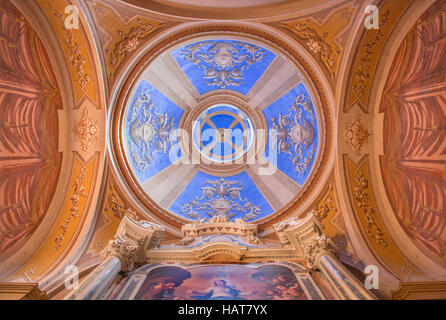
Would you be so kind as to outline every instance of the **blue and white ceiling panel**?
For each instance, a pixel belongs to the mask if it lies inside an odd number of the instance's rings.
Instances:
[[[169,210],[181,216],[191,219],[207,219],[215,215],[224,215],[232,220],[240,218],[246,221],[250,221],[257,220],[270,214],[274,211],[246,172],[227,177],[220,177],[212,176],[201,171],[199,171],[171,206]]]
[[[176,105],[159,91],[146,81],[142,80],[135,92],[130,105],[127,110],[124,136],[128,152],[127,152],[131,166],[140,183],[142,183],[149,178],[173,163],[181,156],[181,151],[177,148],[173,148],[177,143],[176,132],[183,110]]]
[[[319,135],[315,110],[309,94],[303,83],[301,83],[263,110],[263,113],[266,119],[270,133],[264,157],[271,163],[299,184],[303,185],[307,179],[315,160],[317,151]],[[277,134],[276,139],[271,133],[272,128]]]
[[[231,40],[206,40],[187,45],[176,50],[171,53],[175,60],[194,86],[200,95],[215,89],[229,89],[234,90],[246,95],[262,75],[277,55],[268,50],[259,46],[246,42]]]

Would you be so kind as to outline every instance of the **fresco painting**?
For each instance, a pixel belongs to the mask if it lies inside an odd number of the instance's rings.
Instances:
[[[43,220],[55,192],[62,161],[62,155],[59,151],[59,129],[58,112],[62,107],[61,96],[51,64],[45,48],[31,25],[10,1],[0,1],[0,68],[1,72],[0,87],[0,249],[0,256],[14,252],[35,232]]]
[[[430,7],[408,34],[402,43],[396,55],[388,76],[379,111],[384,113],[383,137],[384,153],[380,159],[383,179],[390,202],[402,227],[422,250],[444,263],[446,256],[446,164],[445,158],[446,118],[445,114],[446,106],[445,94],[446,86],[444,75],[446,71],[446,49],[444,27],[446,20],[446,14],[439,14],[444,11],[444,2],[439,1]]]
[[[149,271],[146,279],[135,297],[136,300],[307,300],[305,293],[295,275],[289,268],[278,265],[265,265],[256,267],[235,265],[216,265],[212,266],[202,266],[186,268],[175,266],[164,266],[155,268]]]

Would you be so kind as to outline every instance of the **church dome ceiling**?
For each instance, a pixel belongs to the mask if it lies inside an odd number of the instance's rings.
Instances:
[[[299,199],[311,182],[319,163],[323,142],[321,131],[323,117],[317,93],[302,67],[269,44],[248,38],[215,35],[199,37],[178,43],[161,53],[141,71],[129,93],[128,98],[122,109],[119,134],[122,156],[126,164],[127,175],[154,208],[182,223],[209,218],[215,215],[224,215],[232,220],[239,219],[249,222],[264,221],[284,210]]]

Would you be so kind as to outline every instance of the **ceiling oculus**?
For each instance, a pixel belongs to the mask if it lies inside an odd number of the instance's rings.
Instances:
[[[201,155],[209,160],[222,163],[231,162],[242,157],[251,146],[253,141],[253,128],[251,120],[243,111],[236,107],[228,104],[218,104],[204,110],[200,115],[193,125],[193,137],[194,145],[199,151]]]

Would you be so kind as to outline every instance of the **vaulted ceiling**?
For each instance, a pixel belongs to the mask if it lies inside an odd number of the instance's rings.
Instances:
[[[279,0],[222,1],[131,0],[39,0],[30,2],[1,0],[0,37],[0,99],[4,107],[0,110],[1,179],[0,228],[0,279],[35,281],[50,290],[59,284],[65,265],[76,262],[84,271],[98,263],[100,251],[114,235],[125,210],[130,208],[143,219],[163,224],[168,229],[163,243],[170,246],[181,238],[181,225],[218,214],[230,214],[231,219],[241,219],[259,224],[266,246],[279,243],[271,227],[287,218],[315,212],[327,233],[342,249],[344,262],[357,267],[369,264],[383,265],[383,292],[388,294],[400,281],[444,279],[446,244],[444,131],[446,98],[444,92],[446,12],[444,1],[377,0],[293,1]],[[370,3],[379,6],[379,29],[364,28],[365,10]],[[74,4],[79,12],[78,27],[66,27],[72,9]]]

